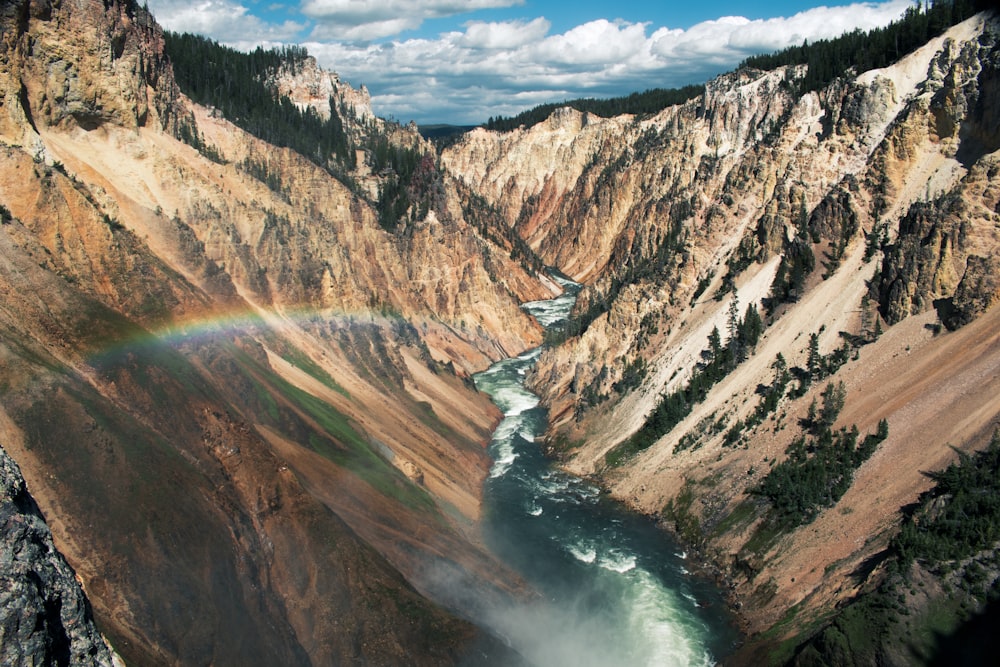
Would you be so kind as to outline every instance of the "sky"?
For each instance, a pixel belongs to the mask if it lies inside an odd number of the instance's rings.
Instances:
[[[899,18],[914,0],[887,0],[868,2],[793,0],[748,3],[719,0],[690,0],[678,3],[659,0],[361,0],[148,0],[149,9],[166,29],[200,34],[242,50],[288,44],[304,45],[324,68],[337,72],[342,80],[354,87],[367,86],[376,115],[401,122],[479,124],[494,116],[510,116],[539,104],[585,97],[613,97],[654,88],[669,88],[704,82],[734,67],[747,56],[838,35],[856,28],[867,30]]]

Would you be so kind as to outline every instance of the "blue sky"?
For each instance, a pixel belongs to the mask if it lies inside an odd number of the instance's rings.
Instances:
[[[148,0],[149,7],[161,24],[172,30],[199,33],[243,50],[261,45],[302,44],[326,67],[355,87],[368,86],[376,114],[405,122],[481,123],[491,116],[508,116],[541,103],[583,97],[608,97],[656,87],[672,87],[702,82],[737,65],[747,55],[775,50],[810,39],[832,37],[855,28],[868,29],[898,18],[913,0],[858,2],[785,1],[748,3],[708,0],[673,3],[660,1],[538,0],[307,0],[284,2],[265,0]]]

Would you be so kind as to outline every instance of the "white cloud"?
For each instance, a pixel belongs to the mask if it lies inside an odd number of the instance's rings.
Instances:
[[[601,19],[583,24],[572,29],[563,34],[549,37],[530,49],[533,61],[565,66],[572,69],[590,68],[626,60],[636,54],[642,49],[646,39],[645,32],[646,24],[618,22],[614,23]]]
[[[726,17],[701,23],[686,30],[659,28],[650,32],[648,24],[599,20],[586,23],[560,34],[549,35],[549,21],[494,23],[467,22],[464,32],[445,33],[433,40],[404,40],[385,45],[306,44],[319,60],[340,73],[345,80],[368,84],[376,111],[403,120],[465,122],[481,122],[490,116],[511,115],[536,104],[580,97],[620,95],[655,87],[672,87],[703,81],[735,66],[748,55],[833,36],[856,28],[869,29],[900,18],[910,0],[892,0],[881,3],[862,3],[836,8],[821,7],[784,18],[752,21],[742,17]]]
[[[466,24],[466,31],[460,34],[460,41],[461,45],[469,48],[494,50],[501,49],[516,49],[542,39],[548,33],[551,23],[542,16],[529,22],[521,21],[504,22],[500,23],[470,22]]]
[[[305,26],[289,20],[279,24],[270,24],[251,14],[245,5],[231,0],[200,0],[193,2],[186,0],[148,0],[148,6],[160,24],[174,32],[187,32],[209,36],[218,41],[228,43],[251,39],[257,42],[287,42],[296,40]]]
[[[686,31],[672,31],[655,38],[652,47],[655,54],[666,61],[682,61],[704,58],[712,62],[729,62],[734,64],[748,55],[776,50],[814,40],[835,37],[857,28],[865,30],[884,25],[900,17],[905,9],[912,4],[909,0],[892,0],[882,3],[859,3],[842,7],[819,7],[798,13],[791,17],[751,21],[742,17],[726,17],[698,24]]]
[[[310,39],[317,40],[342,40],[352,42],[366,42],[416,29],[421,25],[422,19],[418,17],[399,17],[380,20],[372,20],[361,22],[355,25],[333,21],[317,23],[310,34]]]
[[[425,19],[458,15],[484,9],[503,8],[522,4],[523,0],[305,0],[302,5],[302,13],[318,22],[310,38],[317,39],[367,40],[393,36],[405,31],[418,28]]]
[[[682,30],[621,21],[595,20],[558,34],[550,34],[551,24],[546,18],[500,22],[468,21],[460,31],[445,32],[432,39],[408,39],[377,43],[361,43],[382,34],[397,34],[403,25],[415,25],[427,18],[483,7],[510,6],[520,0],[412,0],[306,0],[302,11],[319,22],[304,45],[324,65],[355,86],[368,85],[376,113],[403,121],[477,123],[491,116],[511,115],[537,104],[575,98],[621,95],[656,87],[674,87],[702,81],[736,66],[746,56],[837,35],[856,28],[867,30],[899,18],[912,0],[857,3],[840,7],[819,7],[784,18],[753,20],[741,17],[723,17]],[[171,29],[196,31],[242,47],[257,43],[274,43],[282,31],[292,29],[292,25],[266,25],[233,0],[203,0],[193,5],[177,0],[150,0],[157,18]],[[334,41],[327,36],[335,32],[344,36]]]

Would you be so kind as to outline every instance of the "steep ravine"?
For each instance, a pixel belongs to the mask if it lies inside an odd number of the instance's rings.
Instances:
[[[542,355],[528,382],[551,412],[547,446],[568,470],[599,479],[613,495],[677,532],[728,580],[754,646],[780,647],[783,641],[822,625],[836,607],[878,580],[882,572],[865,567],[883,552],[905,508],[932,484],[922,472],[941,469],[957,455],[986,446],[1000,410],[994,385],[996,288],[992,259],[998,252],[999,153],[994,128],[998,125],[998,22],[985,13],[963,23],[887,68],[846,77],[817,92],[797,94],[795,82],[805,69],[741,70],[709,83],[704,96],[649,117],[604,119],[566,109],[541,124],[504,134],[478,130],[445,151],[444,163],[483,194],[546,260],[587,283],[576,312],[584,331]],[[753,490],[781,462],[828,384],[842,383],[847,396],[833,429],[857,427],[862,438],[886,419],[889,436],[855,472],[847,492],[802,526],[769,532],[770,502]],[[765,328],[742,362],[685,408],[687,412],[643,450],[610,459],[644,424],[665,393],[680,391],[707,363],[713,326],[726,341],[751,304],[764,318]],[[790,372],[810,369],[810,338],[815,337],[815,382],[794,397],[787,393],[758,420],[755,416],[775,378],[778,354]],[[742,659],[763,660],[768,653],[750,653]]]
[[[271,84],[321,114],[340,113],[356,155],[333,169],[250,135],[216,109],[194,103],[178,87],[156,20],[134,0],[14,0],[0,8],[0,442],[17,463],[59,549],[85,586],[97,626],[131,664],[448,664],[467,659],[472,645],[505,658],[505,645],[457,613],[470,590],[500,603],[523,596],[522,580],[481,545],[482,491],[492,463],[484,447],[501,415],[472,385],[473,374],[542,342],[542,330],[519,306],[559,291],[532,268],[545,261],[586,283],[565,341],[542,354],[528,380],[547,405],[551,426],[544,446],[568,470],[591,478],[689,543],[688,557],[720,572],[752,637],[742,661],[791,657],[784,643],[822,626],[835,608],[879,579],[878,562],[905,506],[931,485],[924,474],[987,442],[999,412],[996,261],[1000,217],[997,19],[979,15],[884,70],[852,74],[817,92],[798,93],[803,67],[738,71],[709,82],[704,96],[649,117],[600,118],[564,109],[540,125],[503,135],[477,129],[437,158],[414,130],[372,117],[367,95],[314,66],[276,73]],[[832,425],[874,434],[885,418],[889,435],[854,472],[848,489],[804,524],[773,531],[771,502],[754,490],[816,419],[828,383],[847,392]],[[746,358],[703,390],[672,427],[632,450],[621,450],[666,393],[681,389],[723,349]],[[393,171],[375,167],[374,144],[419,156],[414,205],[390,220],[377,199]],[[748,425],[780,375],[779,353],[791,380],[766,415]],[[751,344],[733,340],[750,305],[763,318]]]
[[[537,438],[546,428],[547,414],[536,396],[524,388],[525,376],[543,350],[536,349],[498,363],[475,377],[477,386],[492,397],[505,415],[495,432],[489,449],[494,460],[486,486],[482,527],[487,542],[538,591],[538,598],[516,604],[489,608],[481,617],[534,665],[565,664],[598,667],[609,665],[713,665],[733,652],[740,639],[721,592],[710,579],[690,572],[687,554],[649,519],[630,512],[604,495],[592,482],[558,470],[538,446]],[[550,331],[559,327],[567,318],[579,286],[563,279],[567,293],[555,299],[524,304]]]
[[[468,586],[502,598],[520,590],[517,580],[477,542],[475,527],[489,461],[484,448],[498,412],[471,384],[470,374],[541,341],[541,329],[519,309],[520,301],[548,297],[554,288],[511,259],[501,237],[490,241],[465,220],[461,196],[442,173],[433,209],[388,231],[362,189],[377,186],[379,175],[358,167],[359,191],[290,150],[270,146],[186,98],[176,85],[156,21],[136,2],[42,2],[23,0],[0,7],[0,379],[0,437],[52,527],[53,541],[85,584],[98,625],[129,664],[342,664],[440,664],[458,661],[472,643],[494,641],[444,606],[451,601],[424,573],[431,568],[462,572]],[[417,132],[367,119],[366,126],[408,146],[421,146]],[[246,158],[264,154],[282,187],[275,190],[245,168]],[[178,139],[178,127],[197,127],[201,149]],[[339,87],[361,113],[367,95]]]

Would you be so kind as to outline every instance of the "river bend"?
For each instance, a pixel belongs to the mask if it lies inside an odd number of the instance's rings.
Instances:
[[[535,439],[547,429],[547,414],[538,397],[524,388],[525,375],[541,353],[541,347],[499,362],[475,377],[477,388],[490,395],[504,415],[493,436],[489,450],[494,462],[485,488],[483,530],[488,546],[541,594],[540,602],[493,613],[488,623],[532,665],[615,666],[711,665],[730,652],[738,638],[722,595],[712,583],[689,573],[686,556],[669,534],[657,528],[648,518],[634,515],[606,497],[594,485],[556,469],[542,453]],[[556,326],[568,316],[580,286],[560,278],[566,292],[556,299],[523,305],[544,327]]]

